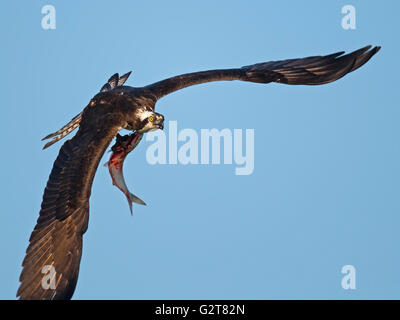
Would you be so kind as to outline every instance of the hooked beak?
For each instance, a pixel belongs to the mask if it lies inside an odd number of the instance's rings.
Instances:
[[[164,117],[161,115],[160,115],[155,123],[155,126],[160,129],[163,130],[164,126]]]

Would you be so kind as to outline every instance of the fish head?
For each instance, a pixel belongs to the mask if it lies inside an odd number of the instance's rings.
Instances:
[[[117,134],[115,144],[111,147],[111,151],[115,154],[126,153],[126,154],[133,150],[138,144],[142,138],[143,134],[136,132],[132,132],[134,133],[128,134],[123,136],[119,134]]]

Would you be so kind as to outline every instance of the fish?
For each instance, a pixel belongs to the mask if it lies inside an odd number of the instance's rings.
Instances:
[[[127,198],[131,214],[133,214],[132,207],[132,203],[134,202],[142,205],[146,205],[146,203],[135,195],[130,192],[125,182],[123,174],[123,164],[126,157],[139,143],[141,141],[143,134],[138,132],[134,132],[123,136],[117,133],[115,144],[110,148],[112,153],[109,161],[104,165],[108,167],[111,176],[113,185],[115,186],[123,192]]]

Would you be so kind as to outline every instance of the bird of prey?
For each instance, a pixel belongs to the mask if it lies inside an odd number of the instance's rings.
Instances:
[[[70,299],[74,292],[78,278],[82,249],[82,238],[88,227],[89,211],[89,202],[92,184],[99,162],[108,146],[122,128],[141,133],[163,128],[164,116],[155,111],[155,104],[162,97],[180,89],[197,84],[215,81],[237,80],[260,83],[269,83],[273,82],[294,85],[319,85],[332,82],[357,69],[367,62],[371,57],[379,51],[380,47],[367,46],[348,54],[338,52],[329,55],[260,63],[237,68],[212,70],[179,75],[142,87],[132,87],[123,85],[131,73],[120,76],[116,73],[90,101],[83,111],[61,129],[45,138],[54,138],[44,148],[49,146],[72,132],[76,127],[80,128],[74,137],[63,144],[55,161],[46,186],[37,223],[30,237],[29,243],[23,263],[17,295],[20,299]]]

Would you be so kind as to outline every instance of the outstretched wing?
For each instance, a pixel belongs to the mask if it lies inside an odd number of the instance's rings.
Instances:
[[[74,291],[78,277],[82,248],[82,237],[87,229],[89,214],[89,200],[93,179],[100,160],[107,147],[119,129],[107,128],[103,130],[87,130],[81,127],[75,137],[65,142],[61,149],[52,169],[44,194],[39,217],[30,238],[30,242],[23,263],[23,268],[20,278],[20,286],[16,295],[23,299],[70,299]]]
[[[274,82],[295,85],[316,85],[325,84],[334,81],[355,70],[364,64],[375,54],[379,51],[380,47],[375,47],[367,46],[344,56],[344,52],[340,52],[325,56],[315,56],[311,57],[278,61],[274,61],[246,66],[241,68],[213,70],[185,74],[166,79],[152,84],[146,87],[159,99],[168,94],[183,88],[193,85],[213,81],[238,80],[262,83],[267,83]]]

